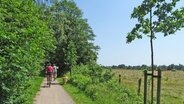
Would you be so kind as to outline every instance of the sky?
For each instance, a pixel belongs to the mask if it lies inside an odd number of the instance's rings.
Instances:
[[[144,64],[149,65],[151,64],[151,58],[149,38],[147,37],[142,38],[144,39],[137,39],[127,45],[126,40],[127,33],[131,31],[135,24],[136,23],[137,23],[136,19],[131,19],[130,16],[132,12],[134,7],[138,6],[141,2],[141,0],[74,0],[79,8],[81,9],[83,13],[83,17],[87,19],[89,24],[92,28],[95,35],[96,35],[94,43],[99,46],[100,46],[100,50],[98,52],[98,58],[97,62],[98,64],[107,66],[123,64],[128,65],[140,65]],[[184,66],[184,27],[182,30],[172,35],[165,37],[161,34],[156,34],[157,38],[157,39],[154,40],[154,62],[156,65],[183,64]],[[178,6],[184,5],[184,1],[182,0],[181,1]]]

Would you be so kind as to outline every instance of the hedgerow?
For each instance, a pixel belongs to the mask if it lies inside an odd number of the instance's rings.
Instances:
[[[141,97],[136,95],[136,93],[130,90],[126,87],[118,84],[118,82],[114,79],[113,74],[111,71],[111,70],[104,69],[100,67],[101,66],[94,64],[90,64],[92,65],[83,65],[77,66],[72,69],[73,70],[73,74],[70,83],[78,88],[82,91],[94,101],[98,104],[142,104],[142,102]]]
[[[54,48],[54,44],[53,46],[54,40],[51,30],[48,28],[47,21],[43,19],[43,10],[38,7],[32,0],[0,0],[0,104],[25,104],[26,99],[25,94],[26,89],[30,86],[29,80],[37,77],[44,62],[48,52],[52,51]]]

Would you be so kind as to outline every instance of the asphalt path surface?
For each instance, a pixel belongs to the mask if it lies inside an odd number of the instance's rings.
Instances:
[[[34,104],[75,104],[71,97],[68,94],[58,82],[56,79],[56,81],[52,81],[52,83],[50,87],[47,84],[46,78],[45,78],[40,88],[40,90],[37,94],[35,99]]]

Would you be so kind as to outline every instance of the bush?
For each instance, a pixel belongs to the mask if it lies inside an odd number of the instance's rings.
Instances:
[[[99,66],[95,64],[91,64],[93,65],[83,65],[77,66],[72,69],[74,73],[73,73],[71,81],[71,83],[82,91],[94,101],[98,104],[138,104],[142,104],[142,102],[141,97],[137,96],[134,92],[130,91],[128,88],[118,84],[113,78],[113,73],[109,70],[104,69]]]
[[[29,80],[38,76],[46,57],[48,52],[54,49],[54,39],[52,35],[51,30],[48,28],[47,21],[43,19],[43,10],[36,5],[33,0],[1,0],[0,7],[0,45],[0,83],[0,104],[24,104],[25,99],[24,94],[24,90],[26,90],[30,84]]]

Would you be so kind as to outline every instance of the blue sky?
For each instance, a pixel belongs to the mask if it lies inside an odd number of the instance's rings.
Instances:
[[[133,10],[133,8],[141,3],[141,0],[75,0],[75,1],[78,6],[83,12],[84,14],[83,13],[84,18],[88,19],[88,23],[92,28],[96,36],[94,43],[100,46],[100,48],[97,63],[103,65],[108,65],[106,66],[113,65],[125,64],[128,65],[141,65],[143,64],[150,65],[150,59],[151,61],[150,54],[150,49],[149,38],[145,37],[142,39],[138,39],[129,44],[126,44],[126,37],[128,32],[133,28],[136,21],[135,19],[130,19],[130,16]],[[155,64],[159,65],[180,64],[184,64],[184,49],[183,45],[184,41],[184,27],[182,30],[176,33],[167,37],[163,37],[163,35],[161,34],[156,34],[157,38],[154,42],[154,52]],[[181,0],[180,4],[178,5],[184,5],[184,4],[183,0]]]

